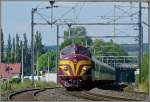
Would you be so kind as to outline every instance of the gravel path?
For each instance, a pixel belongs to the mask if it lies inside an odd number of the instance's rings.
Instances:
[[[8,101],[7,97],[9,93],[10,92],[2,92],[1,95],[1,101]]]
[[[8,95],[14,92],[15,91],[4,91],[6,92],[1,92],[1,101],[8,101]]]
[[[96,88],[93,89],[89,91],[92,93],[101,94],[103,95],[112,96],[116,97],[114,96],[116,96],[124,98],[129,98],[139,100],[148,100],[148,95],[144,94],[137,93],[133,92],[127,92],[121,91],[123,92],[119,91],[105,90],[100,89]]]
[[[51,89],[41,92],[36,95],[37,98],[43,101],[88,101],[85,99],[79,98],[68,94],[65,89],[61,88],[56,88],[58,89]]]
[[[50,89],[39,93],[35,96],[40,100],[45,101],[88,101],[87,99],[78,97],[82,94],[82,91],[76,92],[78,91],[69,92],[62,88],[57,88],[59,89]],[[144,101],[148,99],[148,95],[144,94],[137,93],[131,92],[126,92],[122,91],[122,92],[119,91],[105,90],[97,88],[95,88],[87,92],[98,94],[109,96],[115,97],[126,98],[138,100],[140,100]],[[79,94],[77,95],[72,95],[74,94]]]

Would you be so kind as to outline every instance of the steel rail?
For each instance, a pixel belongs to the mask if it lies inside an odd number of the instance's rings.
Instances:
[[[129,98],[115,96],[111,96],[100,94],[92,93],[87,91],[83,91],[81,92],[66,92],[67,94],[81,98],[88,99],[86,100],[99,101],[117,101],[115,100],[119,101],[117,100],[122,101],[142,101],[144,100],[140,100]]]
[[[11,101],[12,101],[13,97],[19,94],[26,92],[32,91],[41,90],[37,88],[31,88],[33,89],[28,89],[22,90],[12,93],[9,95],[8,96],[8,100]],[[31,101],[32,101],[32,100],[31,99]]]
[[[48,89],[53,89],[58,88],[60,87],[56,87],[52,88],[42,88],[44,89],[35,88],[22,90],[12,93],[8,96],[8,100],[11,101],[12,101],[13,97],[15,97],[15,95],[16,95],[27,92],[31,91],[35,91],[36,92],[33,92],[32,96],[34,100],[38,101],[39,100],[36,96],[36,94],[38,94],[40,92],[44,91]],[[37,90],[38,91],[36,91],[36,90]],[[31,101],[32,101],[32,100],[31,99]]]
[[[42,100],[41,100],[37,97],[35,96],[39,93],[45,91],[49,89],[54,89],[59,88],[61,87],[56,87],[54,88],[47,88],[39,90],[33,93],[33,98],[38,101],[44,101]]]

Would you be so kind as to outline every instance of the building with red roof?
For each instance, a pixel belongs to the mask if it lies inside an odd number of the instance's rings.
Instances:
[[[1,63],[0,66],[0,78],[4,79],[8,79],[14,77],[20,77],[21,71],[21,63],[15,63],[11,64]]]

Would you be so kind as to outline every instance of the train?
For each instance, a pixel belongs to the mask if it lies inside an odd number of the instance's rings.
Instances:
[[[112,67],[104,63],[98,61],[96,58],[92,57],[90,52],[89,49],[81,45],[74,44],[72,45],[67,46],[60,51],[59,66],[59,83],[63,86],[68,90],[72,89],[73,88],[85,88],[93,86],[95,83],[104,84],[109,84],[114,83],[116,78],[115,69]]]

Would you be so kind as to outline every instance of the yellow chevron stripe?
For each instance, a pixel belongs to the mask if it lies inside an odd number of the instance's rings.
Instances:
[[[77,75],[80,65],[86,65],[84,64],[89,65],[93,64],[92,63],[91,61],[83,60],[81,62],[80,60],[77,64],[76,69],[76,73]]]
[[[91,61],[83,60],[79,61],[76,66],[76,70],[75,72],[74,63],[72,61],[68,60],[61,60],[60,59],[59,64],[63,66],[59,67],[63,70],[64,70],[65,65],[70,65],[74,75],[77,75],[78,71],[80,66],[84,64],[85,66],[86,64],[88,69],[92,66],[89,66],[93,63]],[[66,71],[65,71],[68,76],[71,76],[71,73],[68,71],[70,70]],[[82,75],[86,72],[83,71],[81,71],[80,75]]]
[[[69,69],[68,71],[64,71],[64,66],[61,66],[60,69],[62,69],[64,72],[65,74],[66,72],[67,76],[71,76],[70,71],[69,73]]]
[[[80,74],[79,75],[81,76],[85,74],[83,73],[87,72],[82,70]],[[89,68],[91,68],[91,66],[86,66],[88,71]]]
[[[71,68],[73,72],[73,74],[76,74],[74,73],[75,72],[75,69],[74,69],[74,63],[72,61],[69,60],[60,60],[59,64],[66,66],[65,65],[69,65]],[[70,73],[68,69],[68,72]],[[65,68],[63,67],[63,68]],[[64,69],[63,69],[64,70]],[[71,74],[70,75],[71,75]]]

